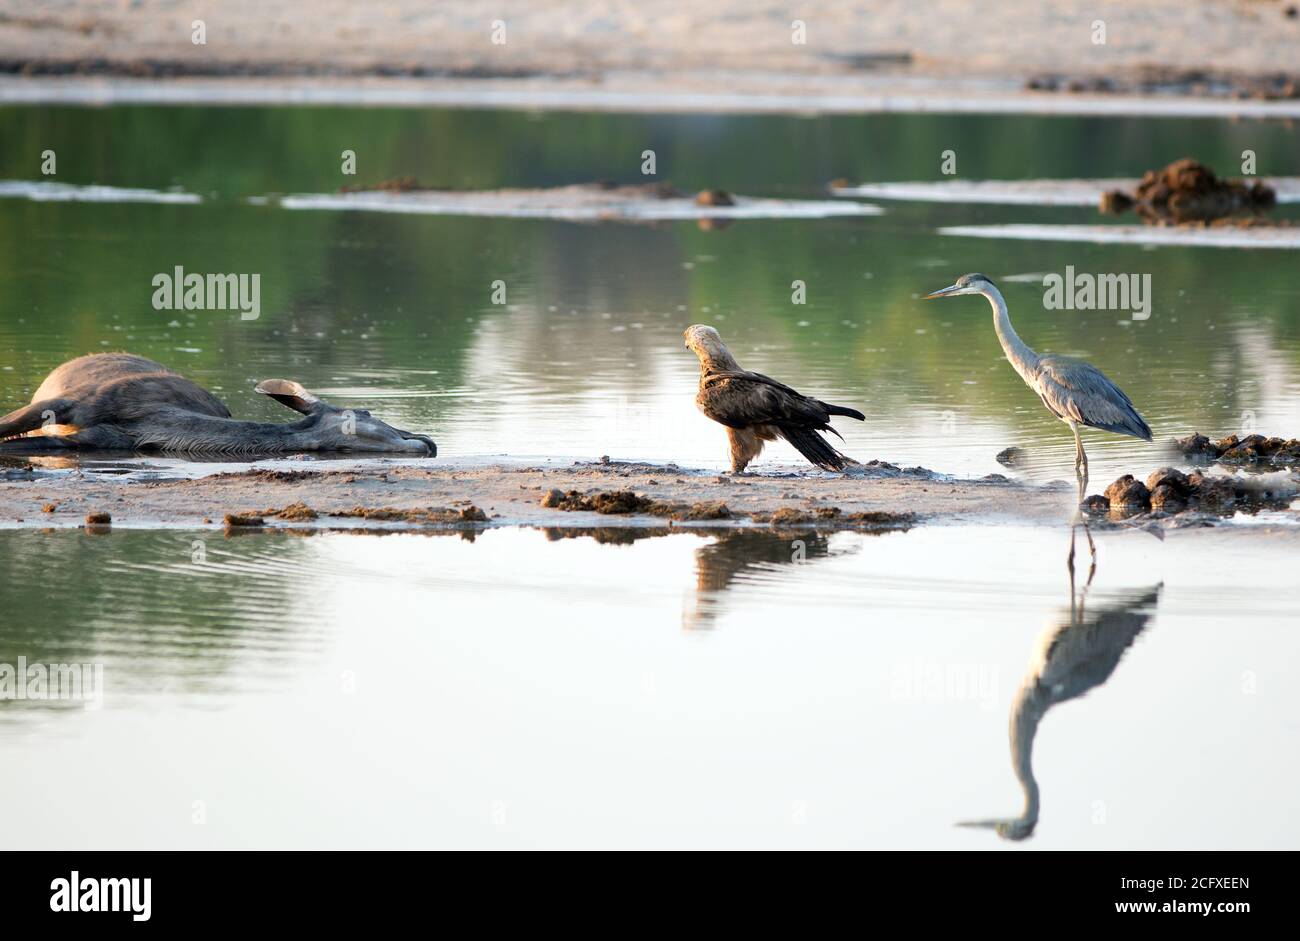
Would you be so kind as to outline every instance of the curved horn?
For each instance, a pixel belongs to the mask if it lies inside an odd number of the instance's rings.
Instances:
[[[316,396],[309,392],[299,382],[283,379],[270,379],[260,382],[253,391],[270,396],[282,404],[303,414],[311,414],[323,406],[323,402]]]

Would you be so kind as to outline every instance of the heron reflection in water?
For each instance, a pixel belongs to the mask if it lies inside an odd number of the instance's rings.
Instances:
[[[1089,609],[1085,601],[1096,569],[1095,548],[1085,522],[1083,525],[1093,552],[1088,578],[1076,594],[1074,559],[1075,531],[1079,524],[1072,525],[1068,564],[1071,594],[1070,609],[1039,637],[1030,665],[1012,702],[1009,727],[1012,767],[1024,793],[1024,808],[1018,817],[965,822],[958,825],[994,829],[1002,838],[1019,841],[1031,836],[1037,824],[1040,807],[1040,789],[1032,767],[1033,742],[1040,723],[1052,706],[1078,697],[1104,683],[1153,616],[1163,584],[1128,591]]]

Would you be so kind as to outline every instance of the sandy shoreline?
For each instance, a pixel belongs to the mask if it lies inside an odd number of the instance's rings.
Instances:
[[[475,0],[381,0],[367,5],[331,0],[273,4],[235,0],[216,5],[196,0],[0,0],[0,103],[116,103],[337,104],[681,112],[816,112],[925,111],[1293,117],[1300,115],[1300,12],[1283,0],[1152,0],[1137,7],[1117,1],[1063,6],[1013,0],[989,6],[946,0],[924,3],[885,0],[871,5],[815,0],[793,11],[724,0],[706,4],[669,0],[648,7],[619,0],[501,0],[488,8]]]
[[[620,526],[814,526],[831,529],[895,529],[930,523],[1067,522],[1073,511],[1074,486],[1063,481],[1034,486],[995,476],[961,481],[925,470],[873,463],[856,476],[781,471],[738,477],[665,465],[611,462],[564,465],[374,466],[344,470],[255,470],[193,478],[65,471],[7,469],[0,491],[0,528],[82,527],[91,513],[109,513],[114,527],[223,527],[226,514],[263,516],[267,527],[394,529],[470,529],[492,524],[582,528]],[[586,496],[629,491],[658,505],[657,509],[614,514],[556,508],[555,496],[573,491]],[[1203,524],[1189,515],[1161,520],[1164,529]],[[311,509],[315,518],[296,512],[278,520],[273,514],[297,503]],[[1271,517],[1284,528],[1296,522],[1300,515],[1294,509]],[[1097,519],[1099,525],[1121,522],[1119,516]]]

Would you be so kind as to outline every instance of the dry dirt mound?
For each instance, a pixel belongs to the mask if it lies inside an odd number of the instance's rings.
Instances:
[[[1237,219],[1247,223],[1259,224],[1259,214],[1276,205],[1276,192],[1262,181],[1249,182],[1218,177],[1210,168],[1194,160],[1185,158],[1145,174],[1132,195],[1116,189],[1103,194],[1100,207],[1103,213],[1119,214],[1131,208],[1145,221],[1152,224],[1202,224]]]

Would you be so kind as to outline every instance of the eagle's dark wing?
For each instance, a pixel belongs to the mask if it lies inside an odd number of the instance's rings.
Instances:
[[[710,377],[734,378],[743,379],[753,382],[771,386],[793,396],[802,397],[795,389],[761,373],[744,370],[737,371],[721,371],[712,373]]]
[[[830,415],[820,403],[801,394],[789,387],[756,373],[740,372],[727,372],[710,375],[703,380],[696,400],[704,415],[731,428],[746,428],[758,425],[789,425],[822,429],[827,428]]]
[[[866,416],[853,409],[832,405],[802,394],[791,387],[759,373],[746,371],[713,372],[702,379],[697,402],[705,415],[729,427],[740,428],[763,424],[787,425],[812,429],[835,431],[828,425],[831,415],[841,415],[863,420]]]
[[[863,420],[865,416],[853,409],[831,405],[801,394],[792,388],[761,374],[744,371],[727,371],[708,374],[702,378],[695,402],[706,416],[730,428],[739,429],[765,427],[773,430],[788,441],[813,464],[828,470],[841,470],[853,461],[836,451],[817,433],[824,431],[840,434],[828,424],[832,415],[844,415]]]

